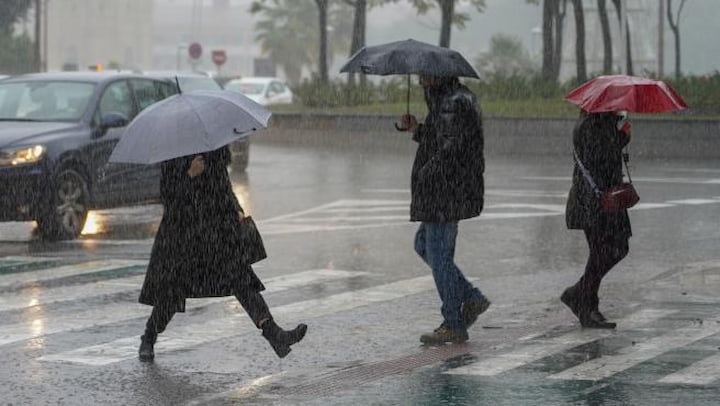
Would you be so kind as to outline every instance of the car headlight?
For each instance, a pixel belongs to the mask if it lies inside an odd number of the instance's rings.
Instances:
[[[35,163],[41,160],[44,156],[46,152],[46,148],[41,145],[37,145],[33,146],[27,146],[19,148],[15,148],[0,150],[0,167],[20,166],[21,165]]]

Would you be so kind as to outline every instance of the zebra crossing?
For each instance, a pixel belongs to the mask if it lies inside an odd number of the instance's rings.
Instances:
[[[111,259],[59,264],[57,258],[21,257],[0,257],[0,287],[4,292],[0,297],[0,347],[55,334],[72,332],[147,317],[149,309],[134,302],[141,285],[146,261]],[[703,323],[693,323],[676,308],[651,306],[636,309],[618,320],[618,330],[567,329],[550,333],[541,331],[504,344],[497,349],[486,349],[472,362],[443,371],[445,375],[483,378],[510,375],[544,359],[567,353],[590,344],[632,336],[632,343],[596,357],[567,365],[562,371],[549,371],[544,378],[548,381],[604,381],[667,354],[684,351],[688,347],[708,339],[720,342],[720,317],[706,317]],[[349,312],[360,307],[383,303],[398,303],[410,296],[421,294],[434,295],[435,286],[431,275],[382,283],[378,285],[332,293],[327,296],[287,303],[273,308],[275,316],[289,323]],[[162,347],[165,354],[193,348],[212,341],[253,332],[255,328],[241,315],[236,313],[207,320],[180,324],[163,334]],[[42,363],[73,364],[90,368],[104,367],[136,358],[139,335],[121,335],[103,342],[47,353],[36,358]],[[701,359],[678,366],[668,366],[653,382],[660,385],[675,384],[705,386],[717,384],[720,379],[720,355],[709,354]],[[369,272],[328,269],[312,269],[264,279],[268,293],[280,293],[304,286],[369,277]],[[105,301],[99,305],[48,316],[40,312],[20,321],[8,322],[5,316],[14,313],[95,298],[99,299],[124,292],[133,299]],[[189,310],[220,303],[234,303],[234,298],[214,298],[188,302]],[[67,284],[45,283],[79,276],[94,276]]]

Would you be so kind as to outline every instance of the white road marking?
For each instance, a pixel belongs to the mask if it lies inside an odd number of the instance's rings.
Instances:
[[[16,284],[34,282],[44,281],[66,277],[92,273],[121,268],[146,265],[148,261],[134,260],[122,260],[113,259],[107,260],[93,261],[50,268],[46,268],[32,271],[22,272],[4,275],[0,275],[0,288],[8,287]],[[39,262],[33,259],[25,262]],[[38,260],[45,260],[42,257]],[[7,259],[12,257],[4,257]]]
[[[151,307],[134,302],[130,303],[109,303],[95,308],[79,311],[64,313],[50,317],[45,315],[44,306],[38,306],[38,310],[28,322],[0,326],[0,345],[2,345],[46,335],[69,331],[85,329],[89,327],[109,324],[149,316]],[[277,292],[315,283],[322,283],[366,275],[366,272],[320,269],[322,270],[312,270],[266,279],[264,283],[267,293]],[[190,299],[187,303],[187,310],[203,307],[217,303],[235,303],[236,299],[232,297],[218,297],[220,298]]]
[[[698,361],[685,368],[682,369],[659,380],[660,383],[696,385],[708,385],[716,381],[720,380],[720,355],[714,355]]]
[[[273,308],[274,317],[289,325],[299,321],[325,316],[380,302],[395,300],[411,295],[435,289],[435,285],[431,275],[407,280],[403,280],[374,287],[332,295],[327,297],[299,302]],[[243,315],[233,315],[190,325],[178,326],[168,330],[163,334],[156,345],[157,349],[166,353],[171,351],[184,349],[211,341],[257,331],[253,324]],[[137,354],[139,336],[133,336],[98,345],[40,357],[40,361],[67,362],[98,366],[105,365],[135,358]]]
[[[607,355],[586,362],[557,374],[549,376],[550,379],[567,380],[589,380],[593,381],[607,378],[643,362],[658,356],[675,348],[681,347],[715,334],[720,333],[720,319],[705,320],[702,325],[691,326],[673,330],[667,333],[619,350],[617,355]]]
[[[522,366],[546,357],[572,348],[581,345],[617,334],[615,330],[581,329],[545,340],[535,343],[521,345],[516,350],[493,357],[468,365],[450,370],[444,373],[456,375],[494,376]],[[618,321],[619,331],[630,329],[653,322],[676,312],[676,311],[652,309],[643,309]]]

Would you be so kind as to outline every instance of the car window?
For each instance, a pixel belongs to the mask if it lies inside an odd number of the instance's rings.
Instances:
[[[8,82],[0,85],[0,119],[25,119],[43,121],[77,121],[85,113],[94,89],[94,85],[90,83],[58,81],[29,81],[25,82]]]
[[[239,82],[231,85],[231,90],[235,90],[241,93],[245,94],[254,95],[258,95],[262,94],[265,88],[265,84],[255,83],[241,83]]]
[[[127,82],[123,80],[112,83],[106,88],[100,100],[99,113],[101,117],[109,113],[119,113],[131,120],[134,116],[134,108],[130,88]]]
[[[276,94],[280,94],[284,92],[286,90],[285,89],[282,83],[278,82],[272,82],[271,87],[271,91],[275,93]]]
[[[136,100],[138,104],[139,111],[141,111],[152,104],[161,100],[176,92],[175,87],[168,83],[145,79],[133,79],[131,82],[135,95]]]
[[[220,90],[221,88],[218,84],[213,78],[207,77],[179,77],[178,79],[180,87],[183,92],[189,92],[195,90]]]

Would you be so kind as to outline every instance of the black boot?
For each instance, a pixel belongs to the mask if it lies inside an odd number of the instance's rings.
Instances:
[[[284,358],[291,350],[290,346],[302,340],[306,333],[307,329],[307,325],[303,324],[299,324],[294,330],[286,331],[281,328],[272,320],[269,320],[262,324],[262,334],[268,341],[278,356],[280,358]]]
[[[141,344],[139,350],[139,360],[143,362],[152,362],[154,359],[154,344],[158,335],[152,335],[147,333],[147,331],[141,338]]]
[[[563,303],[569,308],[576,317],[580,318],[580,305],[579,300],[575,286],[571,286],[564,290],[560,298]]]

